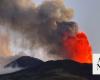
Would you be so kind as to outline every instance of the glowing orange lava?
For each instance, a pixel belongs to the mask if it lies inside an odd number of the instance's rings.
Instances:
[[[66,39],[63,40],[63,47],[66,52],[66,57],[69,59],[82,63],[92,63],[92,50],[87,37],[85,34],[86,33],[81,32],[77,34],[76,37],[70,37]]]

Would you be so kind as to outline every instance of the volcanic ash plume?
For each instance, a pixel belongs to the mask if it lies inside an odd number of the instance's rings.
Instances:
[[[8,33],[7,35],[7,29],[5,28],[1,28],[4,27],[0,25],[0,56],[6,56],[4,57],[11,56],[12,53],[9,46],[10,44],[10,38]],[[9,53],[9,54],[8,55],[8,53]]]
[[[7,37],[10,37],[10,43],[9,48],[10,46],[11,50],[14,54],[23,53],[27,54],[28,55],[40,57],[42,55],[44,55],[45,52],[47,57],[47,55],[57,55],[57,57],[59,56],[58,41],[54,36],[55,31],[57,27],[56,21],[57,22],[68,21],[73,18],[74,13],[73,9],[69,8],[66,8],[63,2],[63,0],[46,0],[41,4],[37,6],[30,0],[0,0],[0,24],[5,25],[5,24],[9,26],[6,26],[0,27],[0,29],[6,27],[8,29],[9,29],[10,36]],[[39,54],[38,50],[42,50],[39,48],[43,48],[43,53],[42,51],[41,55]],[[10,53],[9,51],[8,54]]]

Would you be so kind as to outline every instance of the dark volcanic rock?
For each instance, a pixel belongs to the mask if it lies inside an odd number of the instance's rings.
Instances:
[[[42,64],[36,67],[37,68],[32,67],[19,71],[14,73],[2,75],[0,76],[0,80],[100,80],[100,76],[93,76],[92,73],[92,64],[82,64],[69,60],[59,60],[57,61],[51,61],[45,62]]]
[[[19,58],[6,65],[5,68],[8,67],[12,67],[13,68],[17,67],[24,68],[35,67],[43,63],[43,61],[39,60],[39,59],[27,56],[23,56]]]

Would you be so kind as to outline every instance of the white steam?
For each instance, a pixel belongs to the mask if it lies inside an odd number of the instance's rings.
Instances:
[[[7,67],[9,68],[4,68],[4,66],[0,65],[0,76],[2,74],[6,74],[14,72],[21,70],[21,68],[15,67],[17,68]]]

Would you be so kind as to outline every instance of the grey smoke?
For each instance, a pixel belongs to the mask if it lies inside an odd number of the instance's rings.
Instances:
[[[15,68],[9,67],[5,68],[4,66],[11,62],[20,57],[19,54],[18,56],[14,56],[6,58],[7,57],[0,57],[0,74],[5,74],[15,72],[20,70],[23,69],[16,66]]]
[[[21,69],[21,68],[18,67],[14,68],[10,67],[6,68],[3,67],[5,66],[0,65],[0,75],[3,74],[11,73],[14,72],[22,70]]]
[[[0,23],[3,27],[1,28],[6,27],[8,30],[7,34],[8,33],[10,34],[11,44],[10,42],[10,47],[12,50],[14,54],[16,54],[21,53],[21,52],[31,56],[37,56],[37,58],[42,56],[44,52],[46,52],[46,54],[50,56],[52,53],[55,56],[54,54],[57,54],[56,58],[57,57],[58,57],[59,52],[58,43],[57,45],[57,40],[55,41],[54,35],[55,29],[56,31],[57,26],[56,22],[67,21],[68,21],[73,18],[73,9],[69,8],[66,8],[63,2],[61,3],[57,0],[45,1],[41,4],[37,6],[30,0],[0,0]],[[38,56],[38,51],[39,49],[41,53],[41,48],[45,51],[43,52],[42,52],[40,56],[39,54]]]

